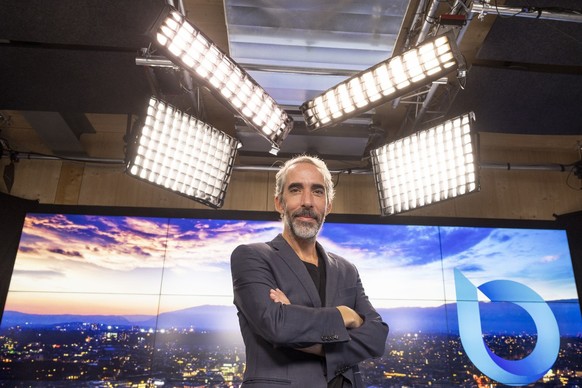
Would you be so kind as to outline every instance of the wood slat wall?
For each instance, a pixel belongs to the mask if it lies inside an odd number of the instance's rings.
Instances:
[[[46,160],[22,160],[17,163],[14,185],[10,194],[24,198],[37,200],[46,204],[171,208],[186,209],[207,209],[203,205],[167,191],[125,175],[121,165],[102,165]],[[403,215],[483,218],[553,220],[554,216],[582,210],[582,182],[567,172],[532,170],[506,170],[482,168],[480,172],[481,178],[481,191],[406,213]],[[580,159],[576,136],[544,136],[489,134],[480,134],[481,142],[480,149],[482,162],[491,163],[529,164],[570,163]],[[273,199],[274,172],[234,171],[223,210],[274,211]],[[372,175],[352,175],[342,174],[339,178],[333,212],[343,214],[379,214],[377,195]],[[93,139],[101,144],[112,141],[105,136],[98,136]],[[0,190],[6,192],[4,184],[0,182]],[[113,153],[119,157],[119,149]],[[3,166],[8,160],[2,159]]]

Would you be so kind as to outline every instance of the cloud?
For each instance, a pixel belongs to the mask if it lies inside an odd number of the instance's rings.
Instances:
[[[223,270],[229,269],[230,255],[235,248],[242,243],[249,243],[266,242],[271,240],[281,231],[281,222],[274,223],[258,221],[240,221],[214,220],[199,224],[196,220],[183,220],[178,227],[182,230],[189,230],[181,232],[178,239],[169,241],[167,265],[180,267],[201,269],[202,268],[219,268]],[[202,238],[197,228],[203,228]]]
[[[462,252],[450,255],[445,255],[443,259],[443,268],[448,273],[454,268],[462,269],[467,268],[471,272],[474,281],[488,281],[496,279],[507,279],[523,283],[534,289],[547,300],[572,298],[576,293],[567,241],[564,231],[557,230],[519,229],[500,229],[491,229],[488,236],[475,245]]]
[[[336,224],[332,223],[326,225],[320,238],[325,248],[331,252],[344,256],[358,265],[366,268],[404,266],[420,266],[440,260],[439,249],[438,227],[430,226],[386,225],[382,224]]]
[[[37,278],[48,279],[58,277],[64,277],[64,274],[62,272],[53,270],[27,270],[15,269],[13,272],[13,276],[20,276],[28,278]]]
[[[490,237],[493,229],[489,228],[452,227],[440,227],[440,237],[443,248],[443,255],[448,256],[465,252],[478,245],[483,241]]]
[[[83,256],[80,252],[76,251],[68,251],[64,249],[60,248],[49,248],[48,251],[52,253],[54,253],[60,255],[72,257],[76,257],[83,258]]]
[[[124,274],[132,271],[134,286],[143,280],[138,274],[153,273],[164,267],[185,285],[192,285],[193,279],[207,287],[230,288],[229,262],[232,251],[241,243],[257,243],[271,241],[283,229],[280,221],[174,219],[160,218],[89,216],[70,215],[28,216],[18,255],[32,259],[26,265],[24,260],[17,269],[35,270],[47,276],[57,268],[64,268],[73,280],[76,274],[94,274],[93,269],[99,269],[101,274],[108,274],[125,283]],[[488,280],[507,278],[532,284],[540,279],[554,278],[556,294],[569,296],[568,290],[563,292],[559,280],[572,275],[565,236],[549,231],[495,229],[373,224],[346,224],[326,223],[319,240],[327,251],[343,256],[358,267],[367,291],[376,297],[435,299],[442,296],[443,273],[451,273],[454,267],[471,273],[474,279],[480,278]],[[547,271],[550,263],[552,271]]]
[[[19,247],[19,252],[24,253],[31,253],[35,252],[35,248],[25,245],[22,241],[21,244]]]
[[[120,271],[131,271],[136,269],[185,267],[199,269],[204,267],[207,271],[226,270],[229,265],[231,252],[241,243],[269,241],[281,230],[281,223],[261,221],[178,219],[106,216],[61,215],[38,215],[27,217],[22,239],[20,254],[33,258],[46,259],[47,264],[51,259],[57,261],[80,262],[105,269]]]
[[[554,262],[560,258],[559,255],[546,255],[548,256],[543,256],[541,260],[544,263],[549,263]]]
[[[163,224],[162,219],[146,219],[135,217],[116,217],[69,215],[27,216],[23,232],[22,245],[26,249],[21,249],[20,253],[34,257],[74,262],[79,260],[103,268],[126,271],[138,268],[153,268],[161,266],[166,249],[168,227]]]
[[[474,264],[462,264],[464,265],[460,265],[456,268],[458,269],[462,272],[482,272],[484,269],[482,265]]]

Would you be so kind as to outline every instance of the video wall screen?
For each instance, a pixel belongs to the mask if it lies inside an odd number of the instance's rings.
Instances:
[[[0,386],[93,386],[236,387],[241,384],[246,358],[234,307],[229,258],[238,244],[269,241],[282,231],[281,221],[238,217],[230,219],[182,218],[111,215],[29,213],[25,220],[0,329]],[[582,320],[566,232],[559,229],[463,226],[415,225],[335,221],[330,217],[318,239],[327,250],[345,257],[357,266],[368,297],[390,327],[384,356],[361,364],[367,387],[483,387],[536,385],[550,387],[582,384]]]

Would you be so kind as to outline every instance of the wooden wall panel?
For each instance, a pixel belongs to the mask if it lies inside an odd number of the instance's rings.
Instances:
[[[3,111],[4,116],[9,117],[10,124],[3,128],[2,129],[2,137],[9,140],[9,144],[11,148],[20,152],[28,152],[32,151],[44,154],[50,154],[50,149],[45,145],[40,137],[23,116],[19,112],[13,111]]]
[[[507,170],[484,168],[480,170],[481,191],[410,212],[403,215],[521,219],[540,219],[549,220],[554,219],[554,214],[565,214],[582,209],[582,193],[576,187],[580,188],[581,181],[565,172],[534,170]],[[481,138],[481,161],[485,163],[509,163],[514,167],[521,165],[535,165],[544,166],[554,163],[568,164],[580,159],[576,136],[538,136],[482,133]]]
[[[12,191],[13,195],[28,199],[36,199],[43,203],[102,206],[146,207],[188,209],[208,209],[204,205],[126,175],[122,164],[106,165],[72,163],[48,160],[21,160],[16,166],[16,181]],[[405,213],[401,216],[430,216],[552,220],[554,216],[582,210],[581,181],[565,172],[534,170],[506,170],[483,167],[480,171],[481,188],[478,192]],[[487,163],[528,164],[571,163],[579,159],[575,137],[481,134],[481,161]],[[273,201],[275,173],[263,171],[240,171],[234,170],[222,210],[274,211]],[[341,174],[339,178],[333,212],[337,214],[379,214],[378,200],[372,174]],[[111,122],[109,126],[100,127],[98,135],[91,140],[100,144],[114,142],[121,134],[121,122]],[[118,146],[110,155],[99,155],[120,158]],[[7,191],[0,183],[0,191]],[[5,158],[0,167],[8,162]],[[13,127],[11,131],[23,130]]]
[[[54,203],[59,204],[74,205],[78,203],[84,172],[84,164],[80,163],[63,162],[61,169],[56,193]]]
[[[124,167],[119,167],[87,166],[84,176],[82,188],[79,200],[79,205],[115,206],[138,207],[169,208],[183,208],[187,209],[206,208],[206,207],[193,201],[148,183],[140,181],[125,174]]]
[[[225,199],[224,209],[232,209],[250,211],[268,211],[273,200],[269,190],[269,174],[262,172],[250,172],[246,171],[236,172],[236,170],[231,178]]]
[[[37,200],[41,203],[55,203],[55,198],[61,171],[62,162],[30,160],[20,160],[15,167],[15,180],[10,194],[19,197],[32,200]],[[2,160],[2,171],[7,161]]]
[[[377,192],[375,186],[373,175],[356,175],[342,174],[334,178],[336,182],[336,195],[332,210],[333,213],[346,214],[370,214],[374,215],[379,214],[379,205]]]

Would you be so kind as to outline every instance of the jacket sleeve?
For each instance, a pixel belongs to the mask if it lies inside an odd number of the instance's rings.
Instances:
[[[348,341],[350,337],[339,312],[335,307],[310,307],[298,304],[284,305],[271,301],[269,294],[270,289],[281,287],[278,283],[268,254],[259,250],[256,246],[243,245],[236,248],[231,255],[231,269],[233,281],[234,303],[239,311],[254,332],[275,346],[284,346],[295,347],[318,343],[332,343]]]
[[[347,371],[362,361],[373,358],[380,357],[384,354],[385,346],[389,328],[371,304],[365,293],[361,280],[357,274],[357,270],[353,267],[356,272],[356,291],[354,304],[348,307],[353,308],[364,320],[363,325],[356,329],[347,330],[351,340],[343,343],[334,343],[324,345],[328,375],[328,379]]]

